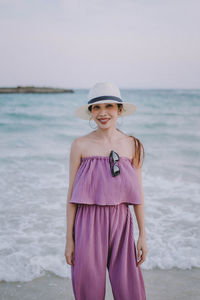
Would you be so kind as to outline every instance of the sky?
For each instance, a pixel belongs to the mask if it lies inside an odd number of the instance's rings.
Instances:
[[[28,0],[0,0],[0,87],[24,85],[47,86],[69,88],[89,88],[97,82],[104,81],[110,81],[117,84],[121,88],[171,88],[200,89],[200,0],[87,0]]]

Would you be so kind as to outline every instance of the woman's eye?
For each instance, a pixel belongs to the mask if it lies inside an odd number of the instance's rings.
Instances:
[[[93,106],[93,109],[99,109],[99,107],[100,106],[97,105]],[[113,107],[113,105],[111,104],[107,104],[106,107]]]
[[[96,109],[95,110],[99,108],[99,107],[100,106],[96,105],[92,107],[92,109]]]

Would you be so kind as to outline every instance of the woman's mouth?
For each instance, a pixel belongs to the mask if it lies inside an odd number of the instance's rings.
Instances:
[[[103,124],[105,124],[111,119],[107,118],[100,118],[102,119],[97,119]]]

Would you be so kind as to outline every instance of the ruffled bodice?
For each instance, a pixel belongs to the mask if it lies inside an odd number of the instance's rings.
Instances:
[[[76,174],[75,180],[73,186],[72,195],[69,203],[86,204],[109,205],[116,205],[121,203],[136,204],[141,204],[141,194],[136,169],[132,164],[131,160],[127,157],[120,157],[120,159],[117,163],[120,169],[120,174],[114,177],[113,177],[111,173],[109,161],[109,157],[105,156],[89,156],[83,158]]]

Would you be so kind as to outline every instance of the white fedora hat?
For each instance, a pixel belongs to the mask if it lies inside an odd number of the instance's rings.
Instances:
[[[112,83],[108,82],[99,82],[94,85],[89,91],[88,96],[88,104],[78,107],[75,111],[76,118],[77,117],[85,120],[89,120],[91,118],[91,114],[88,108],[91,105],[105,103],[116,103],[123,104],[124,109],[119,117],[121,116],[125,116],[133,114],[136,110],[136,106],[135,105],[131,103],[125,102],[121,99],[121,96],[120,91],[118,87]]]

